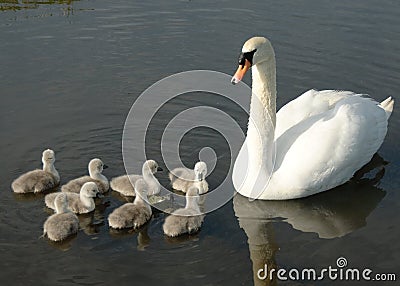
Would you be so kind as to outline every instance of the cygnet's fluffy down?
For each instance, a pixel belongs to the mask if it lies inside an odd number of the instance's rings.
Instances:
[[[96,183],[100,193],[106,193],[109,189],[109,182],[107,178],[102,174],[103,170],[107,168],[100,159],[96,158],[90,161],[88,165],[89,176],[84,176],[74,179],[70,181],[66,184],[61,187],[61,191],[68,192],[79,193],[82,186],[87,182],[92,182]]]
[[[54,164],[55,160],[55,154],[53,150],[49,149],[43,151],[42,156],[43,170],[38,169],[31,171],[21,175],[21,176],[14,180],[11,186],[15,193],[28,193],[32,192],[37,193],[53,189],[57,187],[60,182],[60,178],[59,174],[55,168]]]
[[[205,179],[207,172],[207,166],[205,162],[200,161],[195,164],[194,170],[189,169],[185,168],[175,168],[169,173],[169,177],[171,181],[172,187],[176,190],[183,191],[181,192],[187,193],[187,192],[191,186],[196,186],[199,190],[199,194],[203,194],[208,192],[208,184]]]
[[[68,209],[73,212],[78,214],[89,213],[95,209],[95,205],[94,198],[99,196],[99,192],[97,186],[94,182],[88,182],[83,185],[79,194],[68,192],[64,192],[68,200]],[[45,196],[45,202],[46,206],[52,209],[55,209],[55,199],[59,193],[52,193]]]
[[[152,215],[152,210],[150,206],[147,202],[147,185],[143,179],[138,179],[135,184],[135,189],[136,195],[135,199],[133,203],[127,203],[116,209],[110,214],[108,218],[109,226],[116,229],[131,228],[138,228],[143,225],[148,221],[149,221]]]
[[[200,228],[202,224],[204,217],[201,213],[198,205],[199,197],[199,192],[197,187],[191,186],[186,194],[186,204],[185,208],[178,209],[169,216],[166,219],[163,226],[163,231],[167,236],[174,237],[185,234],[189,234],[197,232]]]
[[[162,168],[158,166],[158,164],[153,160],[148,160],[143,164],[142,171],[142,175],[123,175],[112,179],[110,185],[111,185],[111,189],[119,193],[124,196],[135,196],[135,191],[133,186],[138,179],[143,179],[147,185],[148,195],[157,195],[160,191],[160,184],[157,179],[154,175],[157,171],[162,171]]]
[[[55,241],[61,241],[72,235],[77,233],[79,228],[79,222],[78,218],[75,214],[68,210],[68,201],[67,194],[62,193],[58,193],[54,203],[55,205],[56,213],[47,218],[44,224],[43,229],[43,236],[47,236],[50,240]]]

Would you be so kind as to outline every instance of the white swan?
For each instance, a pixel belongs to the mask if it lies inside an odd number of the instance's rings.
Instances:
[[[79,214],[88,213],[95,209],[95,205],[94,198],[99,196],[99,191],[97,185],[93,182],[86,182],[82,187],[79,194],[74,193],[70,192],[65,192],[68,200],[68,209],[75,213]],[[45,203],[47,207],[52,209],[56,209],[55,202],[56,198],[61,193],[52,193],[45,196]]]
[[[109,226],[116,229],[131,228],[137,228],[143,225],[148,221],[149,221],[152,215],[152,211],[151,207],[147,202],[147,187],[146,182],[142,179],[138,179],[135,184],[135,189],[136,195],[135,199],[133,203],[127,203],[114,210],[108,217]]]
[[[205,162],[200,161],[196,163],[193,170],[185,168],[175,168],[169,173],[169,177],[173,188],[180,191],[186,193],[191,186],[196,186],[199,190],[199,194],[203,194],[208,192],[208,184],[205,179],[207,172],[207,166]]]
[[[54,164],[55,160],[55,154],[53,150],[49,149],[43,151],[42,156],[43,169],[41,170],[39,169],[28,172],[15,179],[12,184],[12,188],[15,193],[27,193],[32,192],[37,193],[53,189],[58,186],[60,182],[60,178],[59,174],[55,168]]]
[[[189,234],[196,232],[199,230],[202,224],[204,217],[201,212],[199,206],[199,191],[197,187],[191,186],[186,194],[186,204],[185,208],[181,208],[176,210],[169,216],[165,220],[163,227],[163,231],[167,236],[174,237],[188,233]]]
[[[78,218],[75,214],[68,210],[68,203],[67,194],[63,193],[57,193],[54,203],[55,205],[56,213],[47,218],[44,224],[43,229],[43,237],[47,235],[48,238],[53,241],[61,241],[72,235],[77,233],[79,228],[79,222]]]
[[[144,179],[148,187],[148,195],[157,195],[160,191],[160,184],[157,179],[153,175],[158,171],[164,170],[153,160],[147,160],[142,167],[142,175],[123,175],[112,179],[110,184],[112,189],[113,190],[120,193],[121,195],[128,196],[135,196],[135,191],[133,186],[138,179]]]
[[[388,119],[393,109],[394,101],[390,96],[380,104],[372,99],[347,91],[326,90],[322,91],[310,90],[282,107],[276,115],[276,80],[274,51],[269,41],[263,37],[253,37],[244,44],[239,62],[240,66],[232,79],[232,83],[239,83],[248,69],[252,66],[252,93],[247,137],[239,153],[235,163],[232,178],[235,189],[244,196],[255,199],[280,200],[304,197],[333,188],[348,181],[356,171],[369,161],[381,145],[387,132]]]
[[[66,184],[61,187],[61,191],[66,192],[70,192],[79,193],[83,185],[87,182],[92,182],[96,183],[100,193],[106,193],[109,189],[109,182],[107,178],[102,174],[103,169],[109,168],[108,166],[103,164],[102,160],[95,158],[90,161],[88,165],[89,176],[84,176],[74,179],[70,181]]]

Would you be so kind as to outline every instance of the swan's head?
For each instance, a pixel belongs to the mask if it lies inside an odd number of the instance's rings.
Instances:
[[[103,163],[101,159],[95,158],[90,161],[88,166],[89,172],[89,174],[95,174],[102,173],[103,169],[105,169],[109,167]]]
[[[92,197],[92,198],[100,196],[100,194],[97,185],[93,182],[86,182],[81,188],[80,192],[83,196],[88,197]]]
[[[61,192],[61,193],[57,195],[54,201],[54,203],[57,215],[58,214],[68,212],[68,198],[66,193]]]
[[[205,179],[207,172],[207,166],[205,162],[200,161],[195,164],[194,171],[195,175],[195,179],[199,181],[203,181]]]
[[[135,186],[135,191],[137,196],[138,195],[142,198],[147,198],[148,192],[148,187],[146,183],[143,179],[138,179],[135,183],[134,188]]]
[[[152,160],[147,160],[143,165],[143,173],[148,173],[150,170],[150,173],[154,174],[159,171],[163,171],[164,170],[160,167],[159,166],[156,161]]]
[[[243,78],[245,74],[249,69],[251,67],[266,61],[268,61],[274,58],[274,51],[270,42],[267,38],[263,37],[252,37],[244,43],[242,50],[239,56],[239,66],[236,72],[231,81],[233,85],[234,84],[239,83]]]
[[[42,156],[42,163],[45,164],[54,164],[55,160],[55,152],[53,150],[49,149],[43,151]]]

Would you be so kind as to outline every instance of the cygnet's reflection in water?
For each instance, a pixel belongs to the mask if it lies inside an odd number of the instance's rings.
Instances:
[[[148,234],[148,223],[147,223],[138,229],[129,228],[127,229],[116,229],[110,228],[110,235],[116,238],[118,237],[135,236],[136,234],[137,246],[137,250],[142,251],[146,250],[146,248],[150,245],[151,239],[149,235]]]
[[[385,162],[376,154],[373,159],[355,175],[351,181],[335,189],[306,198],[286,201],[251,201],[247,198],[237,193],[233,200],[234,210],[239,222],[240,227],[244,230],[248,238],[249,251],[253,266],[253,273],[254,285],[276,285],[275,276],[271,281],[268,276],[265,280],[258,279],[257,275],[258,269],[264,269],[266,264],[268,269],[278,269],[274,257],[279,243],[274,240],[272,220],[282,219],[288,223],[295,229],[305,232],[314,232],[321,238],[330,239],[344,236],[366,225],[366,218],[376,207],[385,195],[384,191],[375,186],[384,175],[384,168]],[[376,172],[373,178],[363,178],[363,176],[372,170]]]

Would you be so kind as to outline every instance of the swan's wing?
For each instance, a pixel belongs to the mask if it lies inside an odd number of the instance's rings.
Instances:
[[[18,193],[36,192],[34,193],[45,191],[54,188],[58,185],[56,178],[50,173],[37,168],[36,170],[30,171],[22,175],[12,182],[12,187],[13,191]]]
[[[69,192],[67,192],[68,203],[68,207],[72,212],[77,214],[88,213],[89,211],[87,207],[85,207],[80,198],[80,195],[75,193]]]
[[[75,179],[71,180],[66,184],[61,187],[61,191],[64,192],[79,193],[83,185],[88,182],[94,182],[94,181],[91,177],[86,175],[86,176],[79,177]]]
[[[60,193],[58,192],[54,192],[56,193],[51,193],[46,195],[45,198],[45,204],[47,207],[52,209],[55,210],[55,204],[54,206],[55,197]]]
[[[123,176],[116,177],[111,180],[110,185],[113,190],[118,192],[122,195],[127,196],[136,196],[133,184],[140,178],[142,178],[142,176],[138,175],[127,175],[121,175]]]
[[[279,189],[277,195],[280,199],[302,197],[335,187],[349,180],[355,172],[369,161],[383,142],[387,129],[387,119],[385,111],[381,108],[371,99],[358,96],[347,96],[338,101],[333,108],[319,114],[310,117],[289,128],[276,140],[277,148],[277,154],[274,174],[269,187]],[[268,196],[268,192],[264,192],[263,196]]]
[[[171,182],[173,188],[181,191],[186,192],[188,188],[193,182],[195,178],[195,174],[193,170],[185,168],[174,168],[169,175]]]
[[[293,126],[306,119],[313,116],[327,111],[335,107],[336,104],[342,99],[350,97],[359,96],[349,91],[344,91],[328,90],[318,91],[313,89],[304,93],[298,97],[284,105],[277,113],[277,117],[275,133],[275,138],[277,138],[287,130]]]

